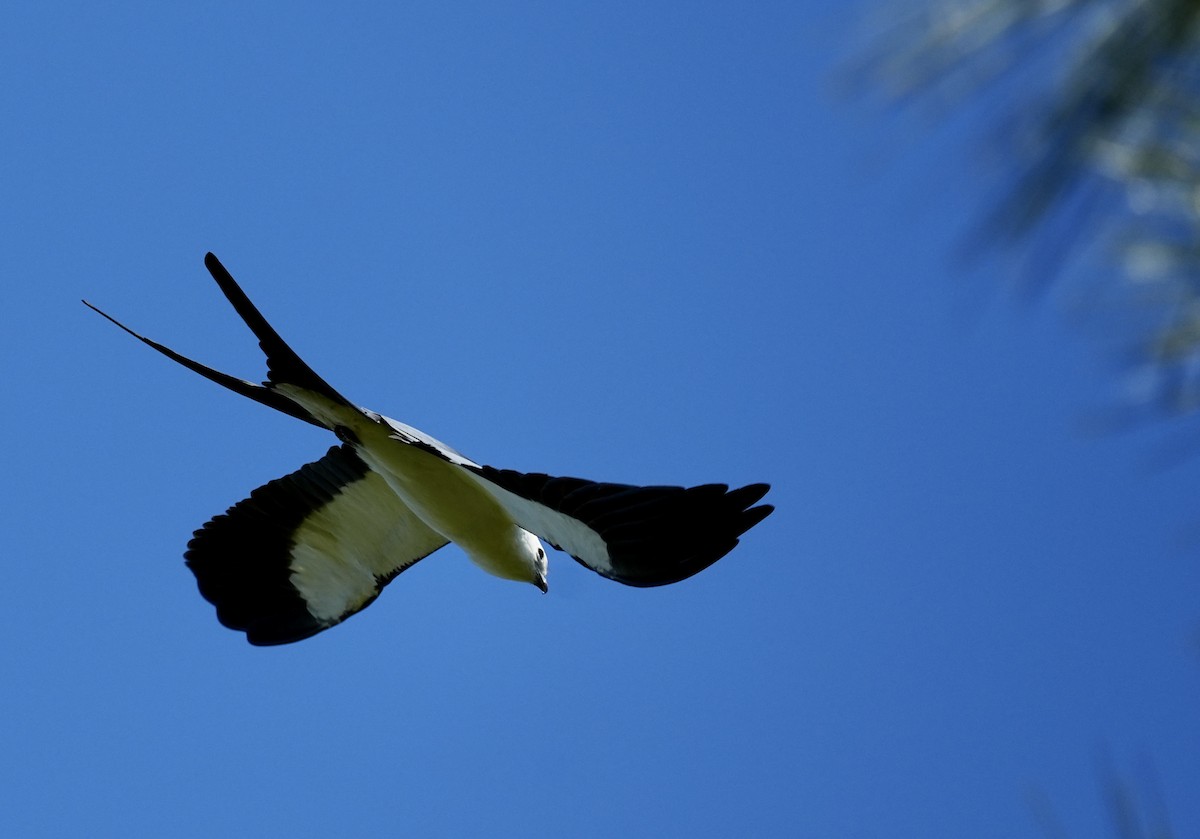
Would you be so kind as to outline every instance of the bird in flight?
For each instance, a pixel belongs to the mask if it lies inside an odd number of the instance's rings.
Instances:
[[[84,300],[86,305],[140,341],[205,378],[267,406],[333,432],[340,441],[320,459],[264,485],[195,532],[184,555],[202,596],[215,606],[221,624],[244,633],[252,645],[278,645],[302,640],[337,624],[368,606],[394,577],[452,541],[477,565],[494,576],[547,588],[547,558],[542,539],[601,576],[630,586],[651,587],[678,582],[703,570],[735,548],[741,535],[772,513],[772,505],[756,505],[770,488],[761,482],[732,490],[720,483],[697,486],[637,486],[520,472],[478,464],[423,432],[350,402],[319,376],[283,341],[211,252],[204,263],[229,302],[257,338],[268,365],[267,380],[261,385],[216,371],[139,334]]]

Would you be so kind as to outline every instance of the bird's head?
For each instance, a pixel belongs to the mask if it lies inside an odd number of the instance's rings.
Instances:
[[[545,594],[548,561],[545,549],[537,536],[513,524],[509,531],[508,539],[494,540],[482,546],[468,544],[462,545],[473,562],[487,572],[504,579],[534,584]]]
[[[533,577],[530,581],[544,593],[548,591],[547,581],[548,561],[546,552],[539,538],[528,531],[521,530],[524,540],[527,553],[530,558]]]

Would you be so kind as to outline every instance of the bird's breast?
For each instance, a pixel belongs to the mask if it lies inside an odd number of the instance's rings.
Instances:
[[[380,474],[400,499],[432,529],[459,545],[473,562],[489,573],[507,579],[529,581],[532,574],[529,561],[519,549],[519,541],[515,537],[518,526],[494,497],[485,490],[461,467],[433,453],[390,436],[369,432],[359,434],[358,453],[369,466]]]

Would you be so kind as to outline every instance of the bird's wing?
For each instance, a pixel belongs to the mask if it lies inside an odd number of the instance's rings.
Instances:
[[[732,490],[720,483],[693,487],[625,485],[467,465],[523,528],[534,533],[600,575],[631,586],[650,587],[674,583],[696,574],[718,560],[738,545],[738,537],[774,511],[771,505],[753,506],[770,490],[768,484],[754,484]]]
[[[317,461],[261,487],[195,532],[184,558],[195,575],[201,594],[216,607],[219,621],[227,627],[245,632],[250,644],[271,645],[299,641],[339,623],[369,605],[396,575],[446,544],[447,540],[424,524],[348,446],[336,446]]]

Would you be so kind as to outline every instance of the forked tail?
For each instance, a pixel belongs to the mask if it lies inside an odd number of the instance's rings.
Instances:
[[[342,396],[310,368],[274,330],[220,262],[211,252],[205,255],[205,265],[237,313],[256,336],[267,360],[268,372],[266,381],[261,385],[223,373],[184,356],[169,348],[139,334],[87,301],[82,302],[129,334],[171,359],[215,383],[262,404],[321,427],[327,427],[293,400],[275,389],[279,385],[287,384],[320,394],[337,403],[352,406],[348,399]]]

